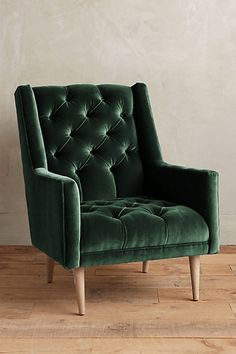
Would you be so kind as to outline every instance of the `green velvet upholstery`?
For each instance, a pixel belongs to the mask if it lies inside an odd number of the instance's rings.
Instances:
[[[138,151],[138,142],[133,113],[133,100],[132,89],[126,86],[106,85],[74,85],[65,87],[54,87],[34,88],[34,92],[42,134],[43,136],[48,169],[56,173],[68,176],[74,179],[78,185],[80,192],[81,200],[89,200],[105,198],[114,198],[118,196],[137,195],[143,193],[143,178],[142,163]],[[96,188],[90,188],[96,183]]]
[[[213,171],[192,169],[169,165],[163,161],[156,133],[146,86],[138,83],[131,87],[119,85],[83,85],[31,87],[27,85],[18,87],[15,94],[29,219],[32,243],[41,250],[67,268],[185,256],[218,253],[219,243],[218,189],[218,174]]]
[[[129,251],[137,251],[153,249],[159,250],[166,247],[173,247],[177,248],[187,245],[203,246],[204,245],[208,247],[209,235],[208,227],[202,216],[194,210],[182,205],[176,205],[170,202],[152,199],[144,197],[131,197],[127,198],[118,198],[111,200],[85,201],[81,205],[81,255],[83,259],[89,258],[89,264],[93,264],[93,256],[102,253],[103,257],[107,259],[106,254],[113,252],[114,258],[116,253],[122,252],[127,255]],[[148,260],[153,258],[147,255]]]

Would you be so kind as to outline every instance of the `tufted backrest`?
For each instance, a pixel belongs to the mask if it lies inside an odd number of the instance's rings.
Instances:
[[[124,195],[139,195],[143,193],[143,177],[142,164],[139,153],[138,141],[133,114],[133,96],[131,87],[115,85],[85,85],[81,84],[61,87],[41,87],[33,88],[37,105],[39,119],[43,137],[48,166],[50,171],[71,177],[78,183],[82,197],[84,200],[94,199],[113,198]]]
[[[144,165],[147,164],[148,159],[152,160],[152,149],[158,158],[158,142],[156,137],[145,85],[137,84],[131,87],[120,85],[113,85],[107,84],[101,85],[80,84],[65,86],[50,86],[36,87],[24,86],[20,87],[22,104],[26,107],[25,116],[27,132],[33,167],[47,167],[49,171],[73,178],[78,183],[82,200],[108,199],[125,196],[134,196],[143,195],[145,191],[145,182]],[[147,119],[146,124],[143,119]]]

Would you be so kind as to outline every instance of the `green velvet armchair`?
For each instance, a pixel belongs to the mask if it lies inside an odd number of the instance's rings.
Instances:
[[[28,85],[18,87],[15,94],[29,220],[32,244],[48,255],[48,281],[52,282],[54,261],[73,271],[79,311],[80,316],[85,313],[85,305],[84,268],[91,266],[139,261],[143,261],[143,272],[147,272],[149,260],[189,256],[193,296],[194,301],[199,299],[200,255],[217,253],[219,248],[218,183],[218,176],[216,172],[208,170],[199,170],[171,165],[163,161],[153,119],[146,84],[137,83],[131,87],[105,84],[101,85],[82,84],[65,86],[32,87]]]

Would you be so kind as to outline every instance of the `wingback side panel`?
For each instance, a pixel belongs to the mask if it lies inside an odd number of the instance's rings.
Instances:
[[[22,159],[28,212],[32,244],[66,267],[78,266],[80,261],[80,249],[79,245],[80,235],[80,205],[78,188],[75,182],[71,178],[50,174],[47,170],[47,162],[42,134],[38,118],[38,113],[33,91],[29,85],[17,87],[15,95]]]
[[[135,118],[135,122],[139,144],[140,157],[143,163],[144,176],[145,182],[145,195],[152,195],[153,189],[150,180],[154,166],[162,162],[162,157],[161,150],[157,134],[156,132],[154,120],[148,94],[147,86],[143,83],[137,83],[132,86],[134,105],[133,114]]]
[[[32,89],[28,84],[19,88],[16,92],[16,101],[18,112],[18,119],[20,115],[24,116],[24,120],[17,121],[20,123],[19,129],[20,131],[20,138],[22,150],[22,158],[24,169],[24,173],[26,169],[38,168],[42,167],[47,168],[47,157],[46,159],[44,144],[39,121],[38,118],[37,105],[36,105],[34,93]],[[27,178],[27,174],[25,174],[25,178]]]
[[[124,196],[142,195],[144,191],[144,185],[143,168],[139,151],[138,140],[133,112],[134,107],[133,93],[131,87],[118,85],[81,85],[39,87],[33,88],[37,105],[38,113],[42,132],[49,171],[71,177],[76,181],[79,187],[82,199],[86,200],[97,199],[109,199]]]

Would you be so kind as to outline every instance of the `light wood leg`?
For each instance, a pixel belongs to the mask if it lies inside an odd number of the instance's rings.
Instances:
[[[85,285],[84,272],[84,268],[82,267],[78,268],[73,269],[74,282],[75,286],[77,300],[78,306],[78,311],[79,315],[84,315],[85,313]]]
[[[48,283],[52,283],[53,279],[54,265],[54,260],[51,258],[47,256],[47,281]]]
[[[199,292],[200,274],[200,256],[190,256],[189,259],[190,270],[191,276],[192,289],[193,299],[194,301],[198,301],[199,299]]]
[[[147,273],[148,271],[149,265],[149,261],[144,261],[142,265],[142,271],[143,273]]]

